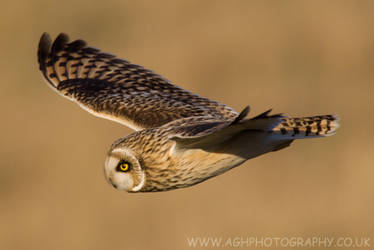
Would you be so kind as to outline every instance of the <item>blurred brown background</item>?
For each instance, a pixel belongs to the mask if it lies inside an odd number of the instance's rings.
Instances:
[[[374,60],[374,1],[152,1],[39,1],[3,1],[0,22],[1,33],[0,66],[1,143],[0,148],[0,249],[189,249],[186,237],[199,236],[235,237],[294,236],[362,236],[369,237],[374,248],[374,156],[373,152]],[[295,116],[337,113],[341,118],[341,127],[337,135],[330,138],[298,141],[289,148],[254,159],[225,174],[193,187],[169,192],[148,194],[129,194],[117,191],[105,182],[102,163],[113,140],[131,133],[130,129],[109,121],[94,117],[49,89],[38,70],[36,52],[38,40],[45,30],[55,37],[60,32],[67,32],[72,39],[83,38],[91,45],[152,69],[182,87],[227,104],[238,110],[250,103],[253,115],[269,108]]]

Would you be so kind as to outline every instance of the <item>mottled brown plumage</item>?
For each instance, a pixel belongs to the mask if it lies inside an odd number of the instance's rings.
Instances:
[[[138,131],[114,142],[108,153],[105,163],[105,177],[117,189],[132,192],[143,192],[164,191],[193,185],[220,174],[239,165],[247,160],[265,153],[282,149],[290,145],[294,139],[322,137],[334,134],[338,126],[337,116],[332,115],[297,118],[290,118],[280,114],[271,115],[269,110],[250,119],[246,118],[249,112],[248,106],[239,114],[226,105],[195,95],[172,84],[161,76],[147,69],[88,46],[83,40],[69,41],[67,35],[61,33],[52,44],[49,35],[45,33],[41,38],[38,51],[38,59],[41,71],[51,87],[60,94],[77,103],[83,108],[95,115],[122,123],[131,127]]]
[[[222,119],[233,119],[238,114],[225,105],[191,93],[172,84],[161,76],[141,66],[132,64],[126,60],[119,59],[110,54],[102,52],[96,48],[88,47],[83,40],[77,40],[70,43],[67,34],[60,34],[52,44],[48,34],[44,33],[40,40],[38,54],[40,69],[52,87],[66,97],[78,103],[95,114],[113,119],[137,129],[156,127],[177,119],[193,116],[212,116]]]

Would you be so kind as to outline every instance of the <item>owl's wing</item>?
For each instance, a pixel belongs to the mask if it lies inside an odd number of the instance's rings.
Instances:
[[[196,117],[186,118],[187,121],[177,121],[170,123],[175,129],[170,139],[175,141],[178,149],[197,148],[215,147],[215,145],[221,145],[237,136],[240,136],[240,133],[244,131],[264,131],[268,132],[271,131],[281,123],[284,116],[280,114],[269,115],[271,109],[250,119],[245,119],[249,111],[249,107],[246,107],[237,117],[234,121],[222,121],[212,118]]]
[[[49,34],[44,33],[40,40],[38,52],[38,60],[41,71],[51,87],[60,94],[77,103],[83,108],[94,115],[116,121],[138,130],[160,126],[169,122],[182,118],[196,116],[211,116],[223,120],[233,120],[238,114],[227,106],[191,93],[172,84],[161,76],[149,70],[94,48],[87,46],[85,41],[77,40],[69,43],[69,37],[65,34],[60,34],[52,44]]]
[[[278,150],[287,146],[295,139],[325,137],[334,135],[339,127],[339,117],[336,115],[323,115],[307,117],[292,118],[279,114],[269,115],[270,110],[250,119],[245,119],[250,108],[246,107],[232,122],[215,120],[212,118],[185,118],[192,120],[188,122],[175,121],[170,124],[176,123],[175,130],[170,139],[176,141],[176,149],[200,148],[205,149],[213,148],[220,145],[230,145],[225,143],[244,135],[248,132],[264,132],[268,134],[267,139],[278,143],[274,144],[273,151]]]

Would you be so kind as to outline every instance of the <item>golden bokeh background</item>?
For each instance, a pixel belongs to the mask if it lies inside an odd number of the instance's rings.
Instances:
[[[1,37],[0,66],[1,141],[0,148],[0,249],[66,249],[190,249],[186,238],[196,236],[237,237],[264,236],[301,237],[324,236],[369,237],[374,248],[374,131],[374,1],[204,1],[143,1],[92,1],[66,0],[4,1],[0,18]],[[38,40],[45,30],[55,37],[61,32],[67,32],[72,39],[83,38],[91,45],[152,69],[182,87],[227,104],[238,110],[250,104],[253,116],[269,108],[295,116],[338,113],[341,118],[341,127],[336,136],[323,139],[297,141],[289,148],[254,159],[227,173],[190,188],[161,193],[131,194],[117,191],[106,183],[103,173],[105,154],[114,140],[131,133],[130,129],[109,121],[94,117],[49,89],[38,70],[36,51]]]

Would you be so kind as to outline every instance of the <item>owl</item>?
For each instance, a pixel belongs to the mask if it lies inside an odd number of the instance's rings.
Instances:
[[[50,87],[61,95],[75,102],[84,109],[96,116],[112,120],[128,126],[136,132],[119,139],[112,144],[107,154],[104,165],[104,171],[107,181],[116,189],[131,192],[148,192],[165,191],[192,186],[229,170],[252,158],[287,147],[296,139],[324,137],[335,134],[338,127],[338,117],[334,115],[327,115],[293,118],[280,114],[272,114],[270,110],[248,119],[249,108],[248,106],[238,113],[228,106],[192,93],[174,85],[166,79],[152,71],[89,46],[82,40],[69,41],[68,35],[62,33],[52,42],[48,34],[44,33],[41,37],[38,49],[38,61],[40,70]]]

